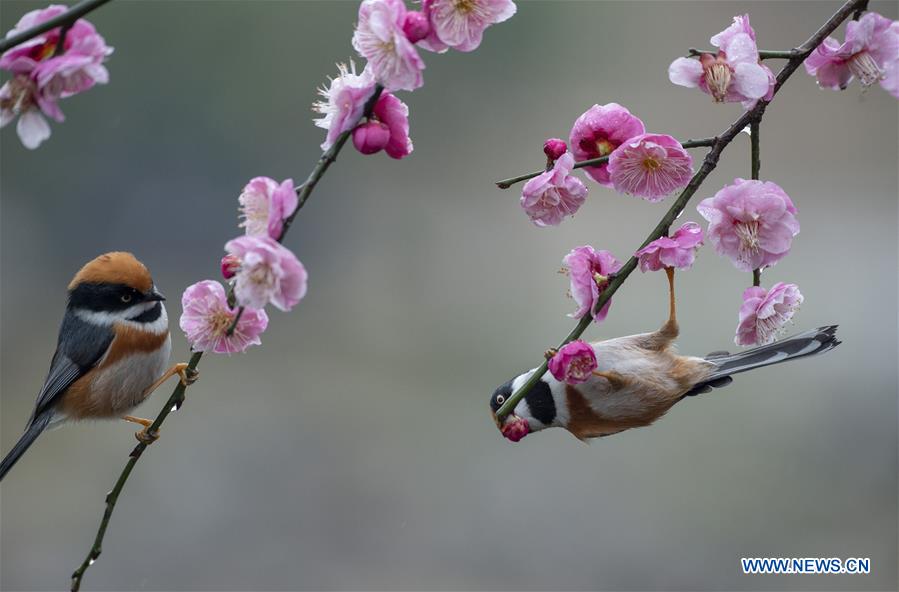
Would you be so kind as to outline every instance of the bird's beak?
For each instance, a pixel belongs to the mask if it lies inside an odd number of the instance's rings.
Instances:
[[[154,286],[147,298],[148,301],[164,301],[166,300],[165,296],[158,291],[155,286]]]

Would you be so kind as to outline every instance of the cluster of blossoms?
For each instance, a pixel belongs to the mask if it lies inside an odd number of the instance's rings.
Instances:
[[[658,202],[674,191],[683,188],[693,175],[692,158],[678,141],[669,135],[645,133],[644,123],[624,107],[615,103],[604,105],[594,105],[574,121],[569,137],[571,153],[563,140],[555,138],[546,141],[543,147],[548,159],[546,171],[528,181],[523,187],[520,205],[536,226],[556,226],[567,216],[572,216],[586,200],[587,188],[572,172],[575,167],[575,162],[607,157],[606,161],[596,165],[583,165],[588,176],[600,185],[613,188],[620,193],[638,196],[650,202]]]
[[[221,282],[204,280],[187,288],[182,297],[183,313],[179,324],[194,351],[211,351],[217,353],[236,353],[261,343],[259,336],[267,328],[268,318],[264,308],[268,303],[283,311],[289,311],[304,297],[307,289],[307,274],[303,265],[290,250],[280,244],[285,222],[296,210],[298,203],[293,181],[288,179],[280,183],[268,177],[256,177],[248,183],[239,197],[245,235],[229,240],[225,246],[226,254],[221,263],[222,276],[232,284],[234,300],[230,300]]]
[[[411,91],[422,86],[424,63],[417,48],[440,53],[450,48],[467,52],[478,48],[485,28],[510,18],[517,10],[513,0],[423,0],[420,12],[408,10],[403,0],[362,0],[351,45],[367,63],[360,73],[353,62],[338,66],[338,75],[319,91],[323,99],[312,106],[321,116],[314,123],[327,131],[321,149],[328,150],[351,134],[354,147],[364,155],[385,151],[391,158],[402,159],[411,153],[414,147],[409,137],[408,108],[393,92],[402,90]],[[307,271],[294,254],[280,243],[286,225],[298,208],[298,199],[292,178],[279,183],[268,177],[256,177],[248,183],[239,197],[244,235],[227,242],[220,272],[232,287],[229,295],[220,282],[205,280],[190,286],[182,296],[183,314],[179,323],[194,351],[241,352],[258,343],[269,321],[264,308],[268,304],[287,312],[304,297],[307,287]],[[366,118],[366,107],[381,90]]]
[[[479,47],[485,28],[510,18],[517,10],[513,0],[423,0],[420,11],[408,10],[403,0],[363,0],[359,8],[358,21],[352,40],[353,47],[367,62],[361,73],[357,73],[354,64],[338,66],[338,75],[319,91],[323,99],[313,104],[313,110],[322,115],[314,123],[328,131],[321,149],[329,149],[343,133],[352,132],[353,145],[363,154],[374,154],[383,150],[392,158],[400,159],[409,155],[414,148],[409,136],[408,107],[392,93],[399,91],[413,91],[423,85],[424,62],[418,49],[441,53],[451,48],[459,51],[470,52]],[[366,121],[360,121],[367,105],[379,88],[383,89]]]
[[[689,183],[693,163],[681,144],[669,136],[646,133],[642,121],[617,103],[593,106],[576,120],[570,134],[571,153],[563,140],[549,139],[544,147],[548,160],[546,172],[530,180],[522,191],[521,205],[536,226],[558,225],[565,216],[574,214],[586,199],[586,187],[571,172],[583,166],[588,176],[601,185],[654,202]],[[699,213],[708,223],[707,233],[695,222],[687,222],[672,234],[652,241],[634,254],[642,271],[690,268],[706,236],[718,254],[730,260],[739,271],[759,273],[787,256],[800,229],[797,207],[783,189],[774,182],[738,178],[696,206]],[[676,84],[701,90],[719,103],[739,102],[746,110],[772,97],[777,79],[762,62],[748,15],[734,17],[732,25],[710,39],[718,53],[674,60],[669,69],[669,79]],[[865,88],[876,82],[899,99],[899,23],[870,12],[847,24],[844,44],[828,37],[805,61],[804,66],[822,87],[842,90],[856,77]],[[735,343],[743,346],[772,343],[791,320],[804,298],[796,284],[778,282],[768,289],[754,284],[743,292]],[[610,253],[585,246],[574,249],[562,260],[571,283],[570,293],[577,304],[575,319],[590,313],[597,322],[606,318],[610,302],[595,310],[602,292],[621,265]],[[595,353],[589,345],[576,341],[553,353],[548,368],[557,379],[573,384],[587,379],[596,367]],[[607,157],[599,163],[582,162]]]
[[[44,115],[58,122],[64,121],[64,115],[58,104],[60,100],[88,90],[98,83],[105,84],[109,77],[103,62],[113,51],[87,20],[79,19],[68,29],[63,40],[61,28],[54,28],[8,50],[0,56],[0,68],[13,76],[0,89],[0,127],[5,126],[18,116],[17,133],[25,148],[34,149],[50,136],[51,131]],[[65,12],[68,7],[61,5],[52,5],[46,8],[30,11],[21,18],[13,29],[6,33],[8,37],[41,24]]]

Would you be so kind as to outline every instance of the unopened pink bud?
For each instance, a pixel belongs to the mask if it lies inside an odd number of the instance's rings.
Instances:
[[[390,131],[387,125],[378,121],[370,121],[357,127],[353,132],[353,143],[357,150],[366,155],[373,154],[378,152],[386,147],[390,139]]]
[[[543,150],[549,160],[553,162],[562,156],[567,150],[567,144],[562,140],[558,138],[552,138],[545,141],[543,148]]]
[[[428,36],[430,32],[430,25],[427,17],[422,12],[416,11],[408,11],[405,16],[403,24],[403,31],[409,41],[414,44]]]
[[[237,256],[229,254],[221,258],[221,273],[225,280],[229,280],[234,277],[240,268],[241,262]]]

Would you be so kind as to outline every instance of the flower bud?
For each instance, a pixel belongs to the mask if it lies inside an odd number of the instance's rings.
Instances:
[[[229,254],[221,258],[221,273],[225,280],[229,280],[234,277],[240,268],[241,262],[237,256]]]
[[[562,156],[567,150],[567,144],[562,140],[558,138],[552,138],[545,141],[543,148],[543,150],[550,162],[553,162]]]
[[[430,25],[427,18],[422,12],[416,11],[408,11],[405,16],[402,29],[408,40],[414,44],[428,36],[430,32]]]
[[[357,150],[363,154],[367,155],[376,153],[385,148],[390,140],[390,132],[387,125],[378,121],[371,121],[357,126],[353,132],[353,143]]]

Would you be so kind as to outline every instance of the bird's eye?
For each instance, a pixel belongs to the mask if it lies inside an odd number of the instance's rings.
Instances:
[[[121,297],[121,301],[124,303],[129,303],[132,299],[132,295],[130,294],[123,294]]]
[[[505,401],[505,397],[502,395],[497,395],[496,400],[496,402],[500,405],[502,405]]]

